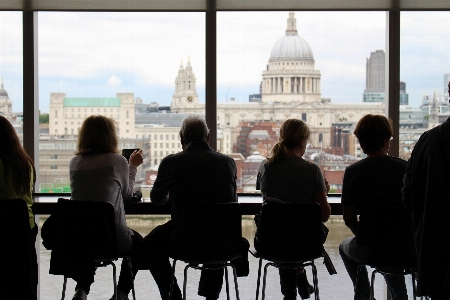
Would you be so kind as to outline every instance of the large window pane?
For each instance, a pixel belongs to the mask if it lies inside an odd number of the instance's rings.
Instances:
[[[204,13],[109,13],[41,12],[39,16],[39,88],[41,113],[49,115],[48,131],[40,135],[40,192],[70,192],[68,161],[73,157],[79,128],[86,117],[97,113],[116,119],[120,138],[119,148],[140,148],[144,150],[144,163],[138,170],[137,183],[150,184],[160,162],[167,155],[181,151],[178,134],[182,118],[188,112],[204,115],[205,21]]]
[[[22,46],[22,12],[7,12],[1,11],[0,14],[0,114],[10,120],[17,132],[22,143],[23,141],[23,87],[22,83],[23,71]]]
[[[400,106],[400,157],[408,160],[415,144],[423,132],[444,122],[450,116],[447,85],[450,80],[450,41],[448,37],[450,33],[450,12],[401,12],[401,80],[406,83],[410,101]]]
[[[331,192],[340,192],[342,188],[342,177],[346,166],[364,157],[353,130],[358,120],[366,114],[385,114],[384,93],[385,28],[386,12],[220,12],[218,16],[218,116],[218,149],[235,157],[240,165],[240,192],[255,192],[256,169],[260,161],[269,154],[272,147],[278,140],[278,132],[283,121],[289,118],[303,119],[311,129],[312,136],[304,158],[318,164],[331,185]]]

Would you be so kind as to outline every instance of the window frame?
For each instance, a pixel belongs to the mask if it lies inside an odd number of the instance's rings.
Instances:
[[[35,162],[39,161],[38,120],[39,113],[38,78],[38,11],[127,11],[192,12],[205,12],[205,58],[206,62],[205,73],[205,116],[210,132],[210,146],[215,150],[217,146],[217,42],[216,36],[217,26],[217,11],[287,11],[291,10],[300,11],[314,10],[319,11],[341,10],[346,11],[364,11],[371,10],[386,11],[386,96],[386,114],[394,123],[394,136],[399,137],[400,73],[400,12],[412,10],[418,11],[425,10],[450,11],[450,2],[443,0],[429,1],[424,3],[419,0],[403,2],[395,4],[360,0],[350,2],[318,1],[314,0],[293,2],[288,0],[272,1],[263,1],[265,6],[255,7],[249,7],[256,4],[251,1],[245,2],[233,0],[183,0],[183,6],[175,6],[180,1],[172,0],[161,4],[161,2],[147,1],[119,2],[104,0],[100,8],[96,0],[90,0],[83,2],[84,7],[74,7],[76,2],[55,0],[48,0],[37,2],[33,2],[31,7],[26,7],[19,1],[7,1],[0,5],[0,10],[15,10],[22,11],[23,17],[23,94],[24,122],[23,126],[24,148]],[[399,156],[399,141],[396,137],[391,143],[389,154],[393,156]],[[39,167],[37,163],[35,171],[39,172]],[[40,186],[38,181],[35,186]],[[89,5],[95,2],[95,6]]]

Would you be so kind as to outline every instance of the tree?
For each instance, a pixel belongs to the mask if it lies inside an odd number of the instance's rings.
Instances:
[[[49,122],[49,114],[42,114],[40,115],[39,116],[39,123],[42,124],[48,124]]]

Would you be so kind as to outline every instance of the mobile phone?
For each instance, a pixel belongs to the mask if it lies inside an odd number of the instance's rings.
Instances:
[[[123,149],[122,152],[122,156],[124,156],[127,160],[128,162],[130,157],[130,156],[133,152],[137,150],[137,151],[141,149],[138,148],[136,149]]]

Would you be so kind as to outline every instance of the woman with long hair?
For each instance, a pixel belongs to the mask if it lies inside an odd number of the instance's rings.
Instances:
[[[280,129],[279,140],[273,147],[270,155],[268,159],[261,162],[258,174],[257,189],[259,186],[265,202],[270,202],[305,203],[316,202],[320,204],[321,208],[321,221],[326,222],[330,215],[331,210],[326,197],[329,190],[328,182],[324,180],[320,168],[315,164],[307,161],[302,158],[305,152],[306,146],[310,136],[310,130],[304,121],[297,119],[288,119],[282,125]],[[297,290],[302,299],[307,299],[314,290],[307,280],[304,269],[279,269],[281,288],[285,300],[296,299]]]
[[[128,227],[126,222],[123,202],[131,201],[137,168],[143,162],[142,150],[136,150],[130,155],[129,162],[119,154],[116,124],[114,120],[100,115],[93,115],[84,120],[79,132],[75,156],[71,159],[69,167],[70,171],[71,199],[76,200],[85,200],[109,202],[113,204],[115,213],[117,245],[119,252],[125,252],[134,249],[141,242],[142,238],[139,234]],[[76,292],[72,300],[86,300],[91,285],[94,281],[95,270],[89,270],[79,269],[73,278],[77,283]],[[122,263],[121,279],[119,283],[119,287],[123,285],[128,286],[132,283],[129,275],[128,263]]]
[[[26,202],[28,208],[29,222],[31,231],[30,238],[30,243],[34,245],[36,237],[38,232],[38,228],[34,220],[34,215],[32,211],[32,203],[33,205],[32,192],[36,178],[36,174],[33,161],[24,150],[21,144],[14,128],[10,122],[4,117],[0,115],[0,200],[15,199],[21,199]],[[34,281],[33,285],[33,298],[36,299],[36,289],[38,281],[36,251],[33,251],[31,259],[32,259],[33,277]]]

